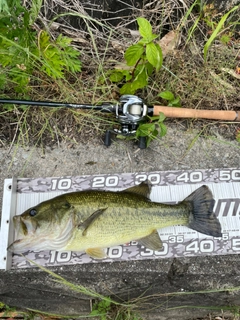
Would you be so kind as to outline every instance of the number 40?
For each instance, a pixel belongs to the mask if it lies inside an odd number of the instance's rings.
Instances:
[[[202,176],[202,172],[198,171],[194,172],[184,172],[178,176],[176,180],[179,182],[191,182],[195,183],[197,182],[201,182],[203,177]]]

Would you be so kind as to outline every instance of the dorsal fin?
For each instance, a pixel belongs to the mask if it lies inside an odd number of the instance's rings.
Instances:
[[[139,195],[144,196],[149,199],[149,198],[151,191],[151,185],[147,182],[149,181],[145,181],[143,182],[142,182],[138,185],[134,186],[124,190],[124,192],[134,193]]]

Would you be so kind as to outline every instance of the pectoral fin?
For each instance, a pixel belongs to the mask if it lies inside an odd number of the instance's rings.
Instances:
[[[163,245],[159,235],[157,231],[158,230],[154,230],[151,234],[145,237],[138,240],[139,243],[145,246],[145,247],[155,251],[161,249]]]
[[[91,257],[95,259],[103,259],[107,257],[107,255],[104,249],[102,248],[90,248],[86,250],[86,253]]]
[[[93,223],[93,221],[97,219],[107,208],[102,208],[104,209],[100,209],[96,211],[85,220],[85,221],[78,225],[78,229],[82,229],[82,234],[84,237],[87,233],[87,230],[89,226]]]

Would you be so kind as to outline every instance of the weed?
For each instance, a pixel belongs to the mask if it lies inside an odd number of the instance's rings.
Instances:
[[[0,3],[0,12],[3,12],[10,15],[9,7],[7,1],[6,0],[2,0]]]
[[[109,301],[100,300],[93,305],[92,313],[91,311],[90,316],[96,316],[100,317],[101,320],[129,320],[141,320],[143,319],[134,312],[126,308],[119,306],[121,307],[116,307],[116,305],[109,300]]]
[[[157,136],[161,137],[165,136],[167,132],[167,128],[165,124],[163,123],[166,117],[165,116],[162,112],[160,112],[159,116],[147,116],[148,122],[146,123],[141,123],[138,127],[136,133],[136,138],[142,137],[146,137],[146,146],[148,147],[151,141],[157,138]]]
[[[143,320],[139,314],[140,310],[145,310],[145,312],[156,309],[166,310],[181,309],[187,308],[202,309],[216,311],[229,311],[236,316],[239,315],[239,306],[236,305],[230,306],[194,306],[192,304],[173,307],[169,307],[169,301],[175,297],[178,302],[180,297],[189,296],[189,300],[194,295],[210,296],[215,293],[237,293],[240,291],[240,287],[227,287],[215,289],[207,289],[193,292],[191,291],[187,291],[164,293],[156,293],[147,297],[146,292],[136,298],[126,302],[120,300],[120,302],[109,296],[105,296],[93,290],[78,284],[78,285],[71,282],[50,270],[26,258],[30,263],[38,267],[43,271],[47,273],[52,277],[53,281],[58,283],[77,293],[85,295],[87,299],[93,298],[95,301],[91,313],[86,317],[100,317],[101,320]],[[32,310],[28,309],[41,314],[42,312],[38,310]],[[69,318],[66,315],[62,318]],[[158,302],[156,306],[154,300]]]
[[[222,69],[236,70],[238,54],[238,33],[236,27],[239,22],[233,19],[233,14],[237,17],[237,10],[230,14],[207,50],[207,63],[204,64],[202,50],[207,40],[214,32],[222,16],[199,0],[182,2],[166,0],[164,5],[156,1],[144,5],[142,9],[135,8],[133,15],[121,20],[117,27],[112,27],[102,19],[101,21],[89,15],[83,4],[76,0],[63,1],[55,0],[34,0],[30,1],[6,0],[0,2],[0,88],[3,97],[15,98],[24,96],[25,99],[40,100],[66,101],[72,103],[89,103],[96,104],[106,101],[118,100],[125,87],[128,94],[137,90],[133,87],[140,85],[139,95],[151,105],[163,98],[157,93],[168,91],[181,96],[181,107],[204,109],[238,109],[239,80],[230,76]],[[79,141],[85,141],[103,133],[114,119],[100,113],[58,109],[53,115],[48,108],[30,108],[26,114],[26,107],[18,107],[11,105],[1,107],[0,133],[2,143],[16,142],[42,145],[58,143],[63,140],[72,145]],[[162,36],[170,30],[179,30],[180,45],[165,56],[160,72],[156,72],[161,64],[161,54],[157,45],[157,36]],[[140,36],[128,29],[128,24],[137,21]],[[64,55],[70,47],[75,53],[65,60]],[[65,38],[71,38],[74,48],[66,43]],[[166,104],[175,105],[178,101],[172,100],[166,100]],[[156,60],[150,55],[157,51]],[[79,67],[76,71],[71,69],[71,65]],[[120,66],[123,55],[126,61]],[[10,123],[9,130],[3,129]],[[81,51],[81,64],[78,56]],[[74,19],[74,25],[69,24]],[[77,25],[80,20],[81,26]]]
[[[79,58],[78,60],[79,52],[75,50],[70,46],[71,40],[70,38],[59,35],[54,42],[50,40],[49,34],[45,31],[40,31],[38,38],[38,49],[36,52],[36,56],[43,60],[42,63],[41,70],[47,73],[47,75],[55,79],[64,78],[64,70],[75,73],[81,70],[81,64]]]
[[[92,312],[89,314],[92,315],[98,316],[102,319],[100,320],[105,320],[107,316],[107,314],[111,309],[111,300],[103,300],[99,302],[96,302],[93,306]]]
[[[1,302],[0,303],[0,308],[1,314],[3,311],[3,316],[10,316],[14,313],[16,313],[16,308],[12,307],[9,306]]]
[[[144,121],[139,123],[136,132],[131,134],[132,135],[126,135],[118,134],[117,137],[118,139],[135,140],[139,140],[139,147],[142,148],[147,148],[151,142],[159,137],[161,138],[161,137],[165,136],[167,132],[167,128],[165,124],[164,125],[165,116],[161,111],[159,115],[160,116],[146,116],[145,120]],[[146,138],[144,139],[141,142],[141,138]]]
[[[30,11],[21,4],[20,0],[6,1],[9,10],[3,7],[0,17],[0,47],[0,63],[5,69],[0,74],[0,88],[3,89],[7,87],[12,88],[17,92],[27,92],[31,77],[35,74],[37,70],[54,79],[64,78],[64,71],[73,72],[77,72],[81,70],[81,64],[79,58],[79,52],[70,46],[71,39],[60,35],[55,40],[51,40],[50,36],[47,32],[42,30],[37,33],[32,24],[36,18],[41,6],[41,1],[34,0]]]
[[[160,46],[153,41],[159,36],[152,33],[152,27],[149,21],[144,18],[138,17],[137,21],[139,28],[139,32],[142,38],[138,42],[137,44],[134,44],[128,47],[124,55],[126,62],[127,67],[123,69],[119,69],[110,71],[110,81],[119,83],[124,79],[126,83],[121,87],[120,92],[122,94],[134,94],[138,89],[143,88],[147,86],[149,77],[152,75],[154,68],[159,71],[162,65],[163,58],[162,53]]]
[[[167,106],[176,107],[181,107],[180,97],[175,97],[175,95],[170,91],[163,91],[159,93],[158,96],[165,100],[167,100],[168,103]]]
[[[10,15],[7,11],[1,11],[0,22],[0,47],[1,45],[0,54],[0,63],[5,68],[4,73],[1,73],[1,89],[3,89],[8,81],[6,74],[6,70],[12,84],[16,89],[16,91],[23,89],[29,83],[29,73],[32,68],[28,62],[29,58],[29,53],[36,35],[36,33],[33,29],[29,29],[29,12],[22,6],[18,0],[9,1],[8,8],[11,13]]]
[[[187,11],[184,17],[183,18],[179,28],[181,28],[185,25],[187,21],[189,16],[190,16],[194,9],[195,8],[197,8],[199,12],[199,15],[194,22],[193,26],[191,26],[188,30],[188,37],[186,43],[187,44],[190,40],[200,21],[202,17],[202,1],[196,0],[194,2]]]
[[[216,38],[219,34],[220,31],[223,27],[226,20],[230,14],[240,8],[238,7],[240,6],[235,6],[224,15],[223,16],[220,20],[212,34],[204,46],[204,58],[205,62],[207,59],[207,55],[209,48],[210,47],[212,43]]]

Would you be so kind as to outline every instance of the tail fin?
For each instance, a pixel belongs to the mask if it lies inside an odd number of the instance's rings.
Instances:
[[[222,237],[221,229],[221,225],[213,212],[213,208],[215,203],[211,190],[205,185],[203,185],[187,197],[184,201],[190,202],[192,205],[192,213],[189,218],[189,225],[188,227],[193,229],[201,233],[212,236],[217,237]]]

